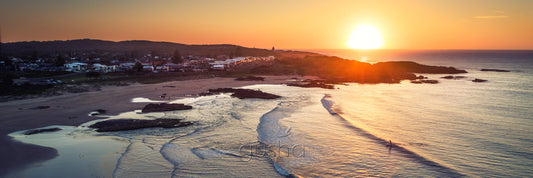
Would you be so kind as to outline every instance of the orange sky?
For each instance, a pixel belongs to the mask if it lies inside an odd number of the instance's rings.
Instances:
[[[71,0],[0,0],[0,22],[3,42],[57,40],[88,38],[117,41],[138,39],[139,40],[168,41],[189,44],[235,44],[248,47],[288,49],[319,49],[348,48],[346,43],[352,31],[359,25],[370,25],[379,29],[384,39],[384,48],[393,49],[533,49],[533,0],[503,0],[499,1],[483,0],[443,0],[433,1],[427,0],[411,1],[407,0],[389,1],[362,1],[350,0],[346,1],[302,0],[229,1],[211,0],[93,0],[89,1]]]

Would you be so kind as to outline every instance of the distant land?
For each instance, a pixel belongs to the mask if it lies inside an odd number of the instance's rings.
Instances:
[[[249,48],[230,44],[210,45],[189,45],[177,43],[144,41],[124,41],[118,42],[89,39],[80,40],[15,42],[2,44],[2,56],[0,68],[2,95],[16,95],[30,93],[40,93],[51,88],[63,88],[71,84],[90,83],[104,84],[112,82],[121,85],[126,82],[152,83],[199,78],[222,77],[241,77],[253,75],[288,75],[315,76],[321,78],[321,83],[335,84],[344,82],[367,83],[398,83],[403,80],[422,80],[426,77],[417,74],[452,74],[465,73],[467,71],[445,66],[430,66],[407,61],[383,62],[373,64],[314,53],[297,51],[267,49]],[[83,64],[84,69],[76,71],[66,70],[68,65],[73,63]],[[45,81],[45,85],[34,85],[35,83],[23,83],[19,81]],[[219,64],[224,64],[222,70],[216,68]],[[113,70],[100,70],[102,66]],[[121,68],[124,64],[130,64],[125,68]],[[301,86],[316,86],[314,84]]]
[[[76,39],[78,40],[56,41],[36,41],[22,42],[2,43],[2,50],[3,54],[9,56],[32,55],[32,53],[36,52],[40,54],[45,54],[58,52],[63,53],[96,51],[99,52],[126,53],[135,53],[144,54],[150,52],[156,53],[162,55],[166,55],[170,56],[176,49],[180,51],[182,55],[213,56],[223,54],[229,55],[232,53],[239,52],[244,56],[265,56],[272,55],[272,50],[252,48],[248,48],[240,46],[228,44],[208,45],[189,45],[177,43],[165,42],[159,42],[140,40],[122,41],[118,42],[92,39]]]

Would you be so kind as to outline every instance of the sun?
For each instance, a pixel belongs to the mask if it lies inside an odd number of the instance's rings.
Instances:
[[[357,49],[376,49],[382,47],[384,43],[383,44],[383,39],[381,34],[378,29],[372,26],[366,25],[360,25],[357,29],[353,31],[353,32],[349,38],[347,44],[350,48]]]

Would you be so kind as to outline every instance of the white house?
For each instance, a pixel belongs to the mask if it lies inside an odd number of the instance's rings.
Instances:
[[[154,69],[157,71],[169,71],[169,67],[165,65],[161,66],[158,66]]]
[[[112,72],[116,72],[117,68],[117,66],[115,65],[109,66],[96,63],[97,64],[93,64],[92,68],[95,72],[96,71],[104,73]]]
[[[118,67],[119,70],[124,71],[132,70],[135,65],[135,63],[133,62],[126,62],[124,63],[120,63]]]
[[[169,72],[170,71],[177,71],[181,69],[182,67],[181,65],[172,63],[168,63],[163,65],[166,66]]]
[[[87,70],[87,66],[89,66],[85,63],[77,62],[76,63],[64,64],[65,70],[65,71],[76,72],[80,72],[85,71]]]
[[[143,65],[143,71],[147,71],[152,72],[154,71],[154,67],[150,65]]]
[[[212,65],[212,69],[217,70],[225,70],[226,66],[225,68],[225,65],[221,64],[214,64],[216,65]]]
[[[210,64],[212,69],[221,70],[223,70],[229,67],[229,65],[233,62],[226,60],[224,61],[213,61],[212,63],[208,63]]]

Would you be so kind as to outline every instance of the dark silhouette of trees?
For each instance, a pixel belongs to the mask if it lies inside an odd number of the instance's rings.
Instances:
[[[60,54],[59,54],[54,62],[54,66],[59,67],[64,66],[65,62],[65,58]]]
[[[33,50],[31,58],[33,61],[37,61],[39,56],[38,57],[38,52],[35,50]]]
[[[176,49],[173,54],[172,58],[172,62],[176,64],[182,63],[183,61],[181,57],[181,56],[180,52]]]
[[[138,72],[142,72],[143,71],[143,67],[141,63],[138,61],[137,61],[134,66],[133,70]]]

